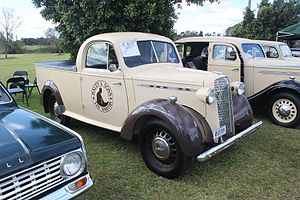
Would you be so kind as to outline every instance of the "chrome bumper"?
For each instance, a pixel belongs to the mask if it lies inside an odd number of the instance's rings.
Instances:
[[[54,200],[52,199],[59,200],[64,200],[73,198],[77,196],[88,189],[93,185],[93,181],[89,174],[86,175],[81,177],[65,186],[44,197],[40,199],[43,200]],[[77,190],[77,191],[72,192],[70,191],[69,186],[76,182],[77,181],[83,178],[87,178],[87,181],[85,185]]]
[[[206,161],[207,160],[224,150],[232,145],[236,142],[245,137],[249,135],[255,131],[262,126],[263,122],[261,121],[258,122],[249,127],[245,130],[230,138],[224,142],[204,152],[198,156],[197,155],[197,160],[200,162]]]

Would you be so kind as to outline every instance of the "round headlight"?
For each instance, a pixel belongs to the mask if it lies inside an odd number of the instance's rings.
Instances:
[[[236,90],[238,95],[243,95],[245,92],[245,87],[244,83],[241,82],[237,84]]]
[[[63,159],[61,168],[64,175],[65,174],[67,176],[73,176],[82,172],[85,167],[85,162],[84,162],[82,154],[81,154],[78,152],[74,152],[67,154],[64,159]]]
[[[214,89],[209,89],[207,93],[206,99],[206,103],[211,104],[216,100],[216,96],[215,91]]]

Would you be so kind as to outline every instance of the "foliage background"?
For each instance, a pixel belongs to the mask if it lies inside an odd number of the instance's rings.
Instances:
[[[242,37],[251,39],[272,40],[276,40],[276,33],[280,30],[290,25],[300,22],[300,0],[274,0],[272,4],[267,0],[262,0],[258,7],[257,16],[255,17],[254,11],[250,10],[248,7],[245,9],[243,21],[231,27],[226,30],[226,35],[229,35],[237,37]]]

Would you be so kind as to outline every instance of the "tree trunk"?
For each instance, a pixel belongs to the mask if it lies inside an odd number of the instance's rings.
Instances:
[[[8,51],[8,45],[4,45],[5,51],[5,59],[7,59],[8,55],[7,57]]]

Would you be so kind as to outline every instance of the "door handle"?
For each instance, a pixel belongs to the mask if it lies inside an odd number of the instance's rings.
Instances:
[[[121,82],[112,82],[112,85],[121,86],[122,85]]]
[[[239,71],[239,68],[235,68],[233,69],[231,70],[233,71]]]

